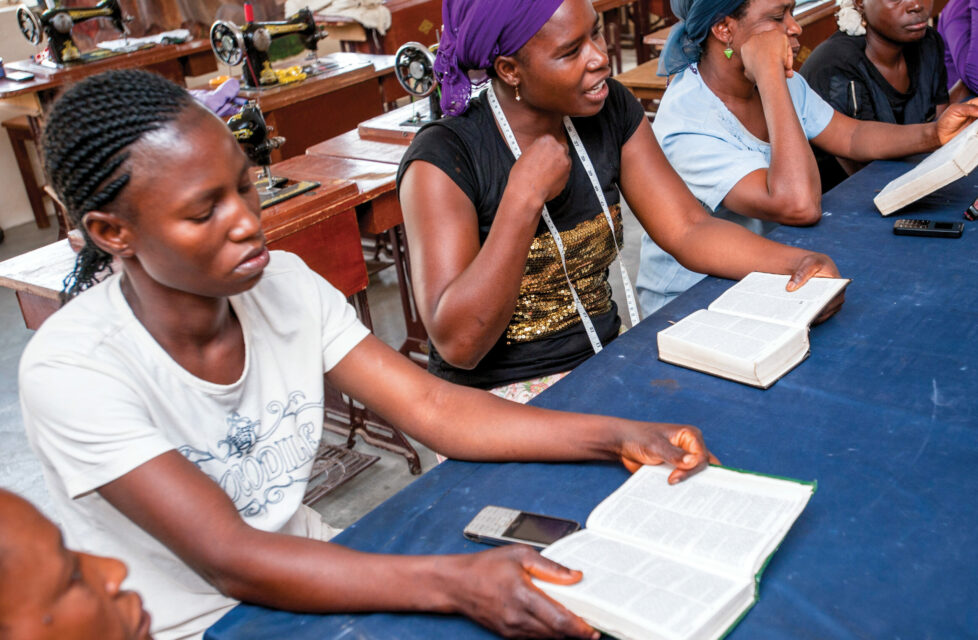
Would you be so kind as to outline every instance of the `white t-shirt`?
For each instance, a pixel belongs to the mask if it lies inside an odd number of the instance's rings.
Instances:
[[[169,550],[106,502],[95,490],[165,452],[176,449],[225,490],[247,523],[261,530],[308,535],[307,511],[300,506],[320,438],[324,413],[323,376],[369,333],[343,295],[292,254],[272,251],[270,263],[256,287],[230,299],[242,327],[246,348],[245,368],[239,380],[224,386],[195,377],[174,361],[137,320],[122,294],[119,274],[84,292],[47,320],[27,346],[20,364],[19,381],[22,410],[29,440],[42,463],[45,478],[70,548],[120,558],[130,567],[126,587],[140,592],[153,619],[153,635],[159,640],[197,636],[236,602],[223,596]]]
[[[722,201],[736,184],[752,171],[769,168],[771,160],[771,145],[751,134],[704,82],[695,64],[689,66],[673,79],[664,95],[653,124],[653,131],[666,157],[695,197],[716,217],[731,221],[761,235],[770,232],[778,224],[737,214],[722,205]],[[649,315],[706,276],[685,269],[647,235],[643,233],[639,273],[636,285],[645,315]],[[811,89],[802,76],[796,72],[786,82],[795,111],[806,137],[810,140],[821,133],[834,115],[834,109]]]

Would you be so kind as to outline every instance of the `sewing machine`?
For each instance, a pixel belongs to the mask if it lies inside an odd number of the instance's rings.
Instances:
[[[400,123],[400,126],[415,127],[420,127],[429,122],[439,119],[442,115],[440,107],[440,94],[433,68],[437,44],[427,47],[417,42],[407,42],[396,51],[394,68],[397,80],[405,90],[411,95],[419,98],[428,97],[428,114],[422,114],[416,110],[411,118]]]
[[[281,79],[273,68],[268,55],[273,39],[293,34],[298,35],[303,46],[310,52],[306,64],[302,64],[302,72],[307,76],[316,75],[337,67],[334,63],[319,60],[316,56],[317,42],[326,36],[326,32],[315,23],[312,13],[308,8],[302,9],[284,21],[268,22],[253,22],[250,5],[245,4],[245,23],[242,27],[226,21],[215,21],[210,31],[210,41],[215,54],[219,60],[233,67],[244,61],[242,81],[245,88],[260,88],[278,85]]]
[[[270,131],[260,109],[255,101],[248,101],[239,112],[228,119],[227,123],[233,134],[248,156],[261,170],[261,177],[255,182],[263,209],[320,186],[319,182],[305,181],[298,181],[288,185],[288,178],[273,176],[270,169],[271,159],[271,152],[284,144],[286,138],[279,136],[269,136]]]
[[[83,53],[79,50],[71,36],[71,31],[75,24],[97,18],[109,18],[116,29],[124,34],[128,33],[124,24],[129,21],[122,13],[118,0],[102,0],[92,7],[63,7],[53,0],[46,8],[39,6],[30,8],[25,5],[20,6],[16,13],[17,22],[23,36],[34,45],[40,45],[45,34],[48,39],[48,49],[51,63],[57,66],[62,66],[68,63],[86,62],[128,52],[128,49],[109,50],[101,49]]]

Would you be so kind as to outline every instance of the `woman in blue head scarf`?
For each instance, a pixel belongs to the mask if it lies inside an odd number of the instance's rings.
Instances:
[[[675,74],[657,112],[653,130],[667,157],[694,195],[715,217],[728,219],[757,233],[765,233],[777,224],[812,225],[821,219],[819,172],[809,141],[832,155],[863,162],[875,159],[899,157],[938,148],[978,114],[978,105],[961,104],[948,109],[937,122],[904,126],[858,121],[838,113],[809,87],[803,78],[792,70],[802,28],[791,15],[795,4],[789,0],[674,0],[673,8],[681,19],[671,33],[660,62],[660,73]],[[638,286],[644,311],[653,312],[704,277],[701,270],[684,268],[655,237],[644,236]]]
[[[828,257],[777,244],[707,215],[666,161],[635,98],[610,77],[607,53],[598,18],[589,0],[510,0],[444,0],[445,33],[435,66],[442,79],[442,107],[451,115],[421,130],[403,159],[397,180],[410,248],[415,299],[431,340],[429,371],[455,382],[490,389],[508,398],[525,400],[617,337],[621,324],[607,279],[621,242],[620,190],[644,228],[688,266],[724,277],[739,278],[754,270],[793,274],[792,289],[814,275],[838,275]],[[491,81],[483,94],[469,97],[476,77]],[[545,205],[552,226],[541,213]]]

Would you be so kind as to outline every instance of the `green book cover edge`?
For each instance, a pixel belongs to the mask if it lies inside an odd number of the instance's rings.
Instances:
[[[755,576],[754,583],[754,597],[750,605],[746,607],[731,625],[719,636],[718,640],[726,638],[732,631],[754,607],[758,601],[760,596],[759,592],[761,577],[776,552],[780,549],[781,544],[780,541],[764,561]],[[770,478],[810,486],[812,495],[817,491],[817,480],[806,481],[788,477],[762,473],[738,468],[712,464],[708,466],[716,467],[743,474]]]

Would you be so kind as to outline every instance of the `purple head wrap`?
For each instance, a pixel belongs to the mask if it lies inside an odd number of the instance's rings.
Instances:
[[[472,83],[466,71],[488,69],[498,55],[514,55],[546,23],[564,0],[443,0],[442,14],[444,30],[433,67],[441,86],[441,106],[444,113],[458,116],[467,110]]]

